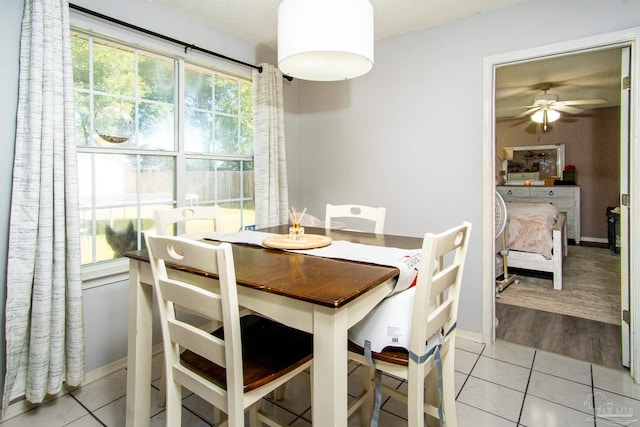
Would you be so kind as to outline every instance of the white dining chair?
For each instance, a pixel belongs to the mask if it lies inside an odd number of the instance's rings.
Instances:
[[[442,424],[445,419],[447,427],[457,427],[457,420],[455,407],[454,354],[459,294],[471,227],[471,223],[465,222],[440,234],[425,233],[418,271],[416,286],[395,296],[408,292],[415,292],[406,309],[410,314],[406,325],[409,335],[406,339],[407,348],[389,346],[373,352],[372,347],[376,347],[375,334],[369,339],[355,343],[349,340],[349,359],[362,364],[364,370],[363,379],[363,391],[350,406],[350,414],[360,409],[361,425],[368,425],[373,418],[372,425],[376,425],[382,393],[407,403],[409,427],[425,426],[425,414]],[[404,394],[383,384],[381,378],[382,372],[406,381],[408,393]],[[385,319],[384,314],[375,310],[385,310],[385,303],[390,297],[375,308],[362,322],[374,317]],[[398,307],[394,307],[392,318],[387,317],[385,325],[395,323],[398,316]],[[388,332],[385,327],[382,333],[386,336]]]
[[[177,235],[196,240],[219,233],[220,231],[220,210],[218,205],[210,206],[204,206],[193,205],[189,206],[157,210],[154,213],[156,229],[156,234],[171,236]],[[160,407],[164,407],[166,402],[165,385],[165,377],[162,376],[160,382],[160,388],[157,401]],[[210,332],[219,326],[218,322],[210,323],[201,323],[201,328]],[[180,310],[189,313],[189,311],[183,309]]]
[[[367,206],[351,204],[338,205],[326,204],[325,223],[325,229],[331,229],[336,218],[364,220],[369,223],[373,223],[373,232],[377,234],[384,234],[384,225],[386,213],[386,209],[383,207],[376,208]],[[364,231],[366,230],[359,229],[355,230],[350,228],[349,231]]]
[[[161,322],[164,354],[164,374],[166,378],[166,426],[181,426],[182,399],[181,388],[185,387],[227,415],[224,425],[233,427],[244,426],[245,410],[248,409],[252,427],[259,421],[274,426],[281,424],[260,409],[260,400],[295,376],[311,367],[313,352],[313,338],[310,334],[294,329],[260,316],[240,316],[232,248],[227,242],[215,245],[180,237],[162,236],[149,232],[145,234]],[[166,263],[195,271],[202,271],[219,276],[219,287],[212,289],[202,287],[195,278],[191,283],[184,274],[179,278],[169,278]],[[175,316],[174,306],[184,307],[203,317],[222,323],[222,327],[211,333]]]
[[[218,205],[212,206],[189,206],[166,209],[156,210],[154,214],[156,226],[156,232],[160,235],[179,235],[197,240],[213,234],[221,232],[221,228],[220,209]]]

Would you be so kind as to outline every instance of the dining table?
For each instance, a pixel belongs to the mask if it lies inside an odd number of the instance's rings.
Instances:
[[[316,426],[347,426],[348,400],[347,390],[348,370],[348,329],[361,320],[392,291],[400,271],[395,266],[309,255],[301,251],[291,251],[241,243],[232,243],[239,303],[243,307],[297,329],[313,334],[314,354],[313,365],[312,424]],[[124,254],[129,260],[128,352],[127,369],[126,422],[127,427],[146,426],[150,425],[153,310],[153,281],[147,250],[143,249]],[[305,233],[330,237],[332,242],[345,241],[366,245],[418,250],[422,245],[422,238],[307,227]],[[215,286],[217,278],[211,273],[168,266],[169,276],[193,281],[201,286]],[[288,235],[289,225],[283,225],[258,230],[276,235]]]

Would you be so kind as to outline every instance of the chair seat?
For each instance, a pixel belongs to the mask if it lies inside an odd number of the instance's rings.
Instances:
[[[312,359],[313,351],[313,336],[257,315],[248,315],[240,318],[243,366],[244,392],[248,392],[284,375]],[[181,364],[191,370],[200,374],[219,386],[226,389],[225,369],[188,350],[181,354]],[[211,334],[219,338],[224,338],[222,327]]]
[[[408,352],[405,348],[399,347],[385,347],[382,352],[371,352],[371,355],[374,360],[380,360],[385,362],[403,366],[408,366],[408,358],[409,360]],[[350,341],[348,343],[348,351],[361,355],[364,355],[364,348]]]

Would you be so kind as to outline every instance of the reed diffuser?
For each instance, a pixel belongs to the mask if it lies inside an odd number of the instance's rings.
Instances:
[[[302,212],[299,217],[294,207],[289,211],[288,211],[290,218],[292,222],[292,226],[289,229],[289,239],[295,241],[300,241],[304,240],[304,227],[301,227],[301,222],[306,212],[306,207]]]

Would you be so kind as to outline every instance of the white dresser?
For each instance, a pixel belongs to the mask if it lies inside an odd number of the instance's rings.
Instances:
[[[580,186],[496,186],[496,189],[506,202],[512,201],[544,203],[552,203],[562,212],[566,212],[567,216],[567,238],[575,240],[576,244],[580,243],[581,236],[580,231]]]

